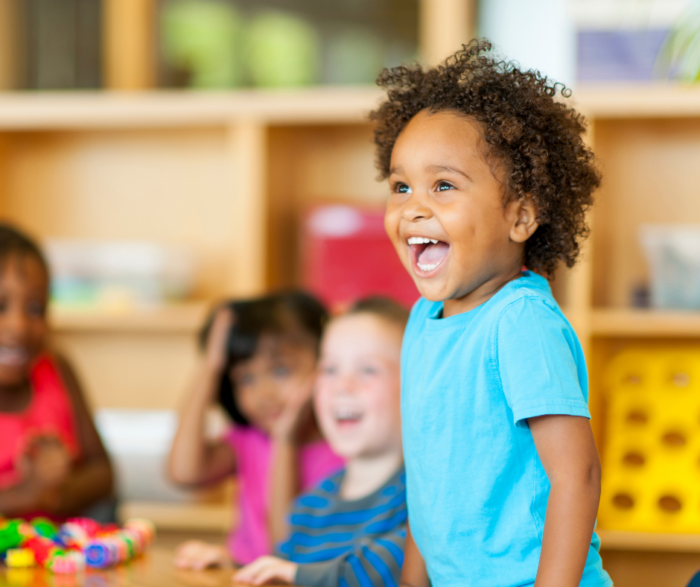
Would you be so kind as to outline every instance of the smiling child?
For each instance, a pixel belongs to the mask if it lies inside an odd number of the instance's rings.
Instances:
[[[323,336],[319,372],[315,394],[315,411],[325,437],[333,450],[347,460],[345,468],[299,498],[293,507],[290,518],[289,538],[278,547],[279,557],[262,557],[235,574],[236,581],[258,584],[275,580],[313,587],[396,586],[401,569],[406,528],[406,499],[401,442],[400,403],[400,358],[401,342],[408,312],[389,300],[376,298],[360,302],[347,314],[332,321]]]
[[[89,515],[105,522],[113,522],[113,476],[110,462],[94,424],[80,384],[68,361],[53,351],[48,343],[49,329],[46,312],[49,299],[49,267],[39,246],[28,236],[12,225],[0,223],[0,511],[7,516],[28,518],[46,516],[58,521],[81,515]]]
[[[600,493],[600,465],[589,422],[587,373],[583,353],[575,333],[552,296],[548,281],[558,264],[573,265],[588,230],[584,218],[600,180],[591,153],[582,139],[584,119],[555,95],[568,96],[562,85],[551,85],[538,72],[520,71],[516,65],[491,59],[489,42],[475,40],[438,67],[424,70],[417,66],[385,70],[378,83],[388,89],[388,99],[374,114],[379,170],[389,180],[391,192],[385,216],[386,231],[423,297],[415,305],[405,334],[402,358],[402,408],[409,519],[402,584],[413,587],[473,586],[602,587],[612,584],[601,563],[594,528]]]

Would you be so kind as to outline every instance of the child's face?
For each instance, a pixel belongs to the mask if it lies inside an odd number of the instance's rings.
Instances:
[[[32,362],[41,349],[47,330],[45,315],[48,293],[48,280],[45,270],[39,261],[30,255],[11,255],[6,260],[0,272],[0,387],[10,387],[25,382]]]
[[[316,350],[307,342],[295,342],[271,335],[262,335],[259,340],[256,352],[251,359],[239,363],[232,368],[230,374],[234,383],[237,404],[240,411],[252,425],[270,434],[275,422],[280,415],[288,399],[304,385],[308,385],[316,367]]]
[[[324,435],[333,450],[342,457],[351,458],[374,456],[401,450],[400,397],[400,352],[403,332],[401,328],[386,320],[368,313],[338,318],[330,324],[323,338],[319,374],[316,385],[315,402],[316,415]]]
[[[523,236],[523,204],[519,202],[504,203],[504,188],[483,154],[484,147],[477,123],[463,116],[450,112],[430,113],[423,110],[409,122],[398,138],[392,152],[390,178],[391,194],[387,207],[385,227],[404,265],[412,276],[421,294],[431,301],[460,300],[477,289],[499,278],[505,272],[519,270],[522,263],[524,242],[531,232]]]

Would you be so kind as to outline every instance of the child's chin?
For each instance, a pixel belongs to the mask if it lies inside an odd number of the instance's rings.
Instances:
[[[28,375],[26,366],[4,365],[0,363],[0,386],[5,387],[12,387],[23,383],[27,379]]]
[[[441,302],[446,299],[441,289],[425,283],[425,280],[415,279],[414,281],[419,292],[422,297],[429,301],[434,302]]]
[[[363,455],[364,447],[354,442],[346,442],[336,440],[330,443],[331,448],[336,455],[346,460],[356,458]]]

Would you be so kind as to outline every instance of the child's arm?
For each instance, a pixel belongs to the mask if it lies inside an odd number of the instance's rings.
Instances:
[[[34,440],[31,454],[26,454],[20,463],[23,479],[18,485],[0,493],[0,509],[9,515],[20,515],[34,511],[45,511],[60,515],[77,515],[89,505],[99,499],[110,495],[113,487],[113,475],[110,462],[94,424],[80,385],[70,365],[60,357],[56,357],[56,362],[70,399],[75,420],[76,435],[80,450],[80,459],[75,463],[71,463],[71,458],[62,442],[57,437],[41,436]]]
[[[54,496],[58,487],[69,475],[71,464],[71,458],[63,443],[57,437],[47,436],[37,436],[30,444],[30,449],[23,456],[18,464],[21,475],[21,481],[0,491],[0,511],[10,516],[19,516],[30,512],[50,510],[55,500]]]
[[[309,378],[288,401],[272,432],[272,453],[269,495],[270,500],[267,524],[271,543],[276,544],[284,540],[288,533],[287,517],[293,500],[302,491],[299,476],[299,467],[298,450],[305,427],[312,417],[310,404],[313,387],[313,378]]]
[[[81,458],[71,469],[67,477],[57,488],[53,496],[53,503],[49,510],[58,514],[76,514],[98,499],[109,496],[113,490],[113,471],[106,451],[96,429],[81,386],[71,366],[62,357],[57,357],[57,364],[72,402],[78,440],[81,450]]]
[[[410,522],[407,531],[405,549],[404,562],[401,574],[400,587],[429,587],[430,583],[425,562],[417,546],[413,540],[410,530]]]
[[[405,539],[405,530],[401,528],[380,536],[358,540],[357,546],[350,552],[333,559],[316,563],[298,564],[277,557],[269,556],[261,557],[234,574],[234,581],[259,585],[271,582],[293,583],[309,587],[327,587],[331,585],[352,585],[369,583],[375,587],[386,587],[396,584],[401,572]]]
[[[528,419],[528,423],[541,461],[551,485],[545,522],[542,549],[535,587],[579,587],[589,549],[599,503],[601,470],[597,451],[588,419],[581,417],[558,415],[548,415]]]
[[[203,485],[218,481],[235,472],[236,465],[235,456],[230,447],[224,442],[208,442],[205,436],[205,419],[207,411],[214,400],[226,363],[225,344],[233,318],[229,309],[222,309],[217,313],[208,338],[204,359],[192,390],[181,412],[178,427],[168,459],[168,474],[174,482],[184,485]]]

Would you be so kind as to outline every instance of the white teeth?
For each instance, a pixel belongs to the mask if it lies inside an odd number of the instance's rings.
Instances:
[[[438,241],[435,239],[430,239],[430,242],[433,244],[437,244]]]
[[[23,347],[0,347],[0,364],[15,366],[24,364],[28,359],[28,352]]]
[[[334,417],[340,421],[357,420],[361,418],[363,413],[358,410],[347,408],[338,408],[334,410]]]
[[[421,271],[427,272],[431,271],[436,268],[439,264],[440,263],[432,264],[425,264],[417,263],[418,266]]]
[[[437,240],[431,239],[424,237],[409,237],[407,241],[408,245],[421,244],[427,244],[432,243],[434,244],[438,242]]]

